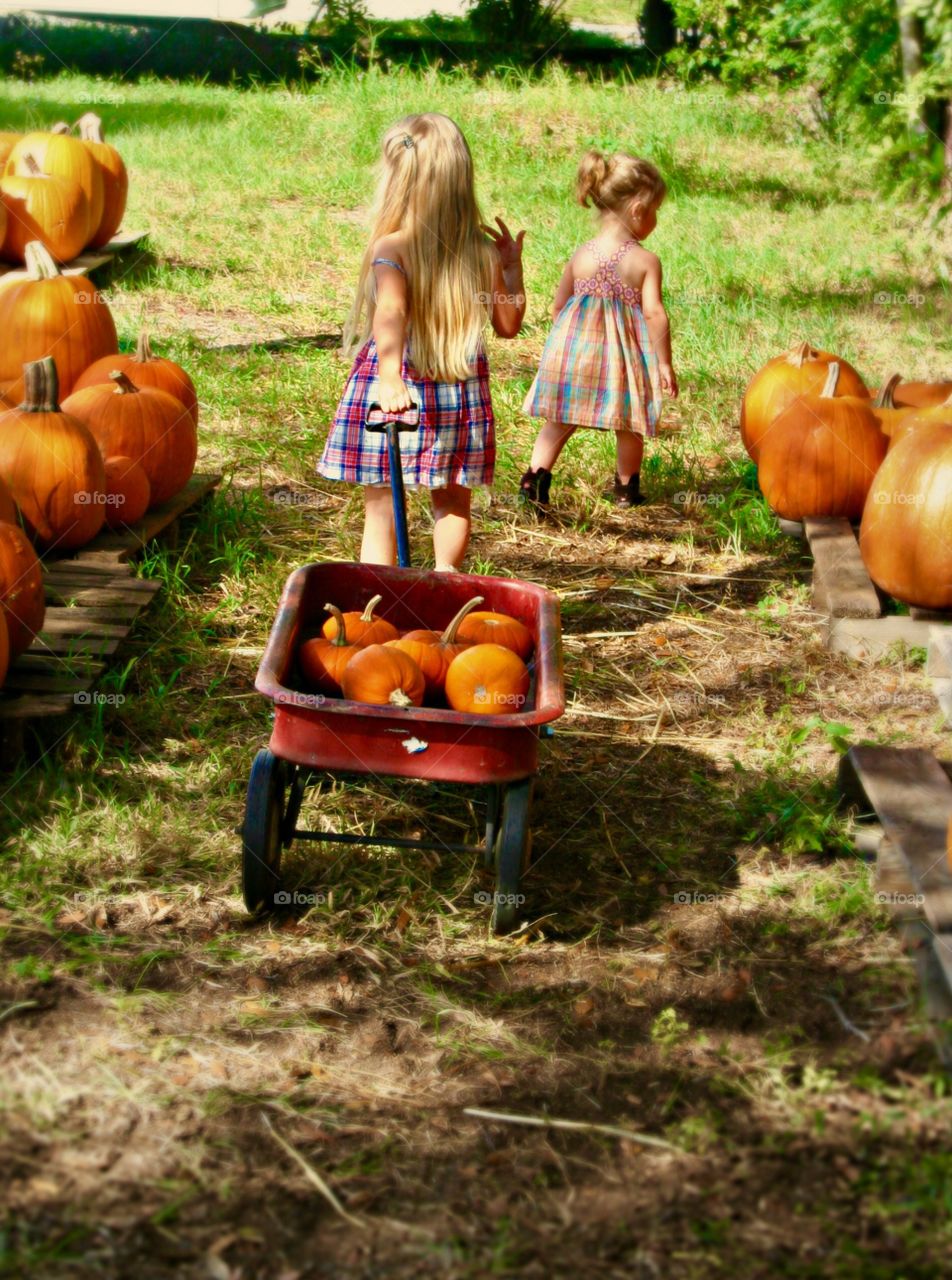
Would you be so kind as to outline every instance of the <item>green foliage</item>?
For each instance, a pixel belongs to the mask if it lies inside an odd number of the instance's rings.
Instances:
[[[537,46],[551,44],[562,39],[569,31],[569,23],[562,13],[564,0],[474,0],[469,11],[470,22],[477,34],[488,41],[519,46]]]

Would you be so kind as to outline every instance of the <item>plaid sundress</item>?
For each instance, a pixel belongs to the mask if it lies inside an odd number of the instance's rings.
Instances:
[[[641,307],[641,292],[622,282],[617,265],[637,241],[628,240],[606,258],[593,241],[589,245],[599,265],[593,276],[575,281],[574,292],[557,317],[543,349],[539,369],[524,402],[523,411],[533,417],[541,417],[558,424],[637,432],[653,438],[661,412],[661,388],[658,364]]]
[[[443,488],[453,484],[470,488],[492,485],[495,460],[495,439],[487,354],[481,343],[472,363],[472,376],[459,382],[440,382],[416,373],[405,351],[400,375],[420,410],[420,426],[415,432],[399,432],[400,451],[405,483],[408,487]],[[371,337],[357,353],[317,470],[327,478],[365,485],[384,485],[390,482],[386,435],[364,429],[368,411],[376,396],[379,371],[376,344]],[[401,270],[400,265],[387,259],[374,259]]]

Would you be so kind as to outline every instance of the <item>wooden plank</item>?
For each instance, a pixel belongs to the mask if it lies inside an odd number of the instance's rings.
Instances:
[[[781,532],[789,536],[802,540],[805,536],[804,526],[802,522],[792,521],[777,517],[777,522]]]
[[[108,588],[83,588],[60,591],[52,587],[47,582],[46,601],[49,606],[93,608],[99,606],[126,607],[134,611],[133,617],[146,608],[156,591],[143,592]],[[158,589],[160,584],[156,583],[154,588]]]
[[[75,707],[74,696],[70,694],[54,694],[42,695],[26,694],[21,697],[9,697],[5,692],[0,698],[0,718],[24,719],[41,718],[63,714]]]
[[[113,637],[121,639],[128,634],[131,625],[127,622],[107,622],[86,616],[86,610],[74,609],[48,610],[44,619],[42,634],[52,636],[71,636],[75,638],[104,638]]]
[[[91,635],[75,636],[60,636],[48,634],[44,631],[36,638],[31,646],[31,651],[59,655],[70,658],[76,656],[108,656],[115,652],[119,643],[118,638]]]
[[[855,532],[847,519],[823,518],[806,518],[803,523],[814,561],[813,586],[813,604],[816,609],[837,618],[878,618],[882,611],[880,599],[861,557]]]
[[[142,610],[141,603],[133,603],[117,604],[113,603],[107,606],[96,607],[83,604],[72,606],[46,605],[45,624],[61,619],[84,618],[89,623],[126,624],[127,628],[137,617]]]
[[[849,617],[829,618],[824,627],[824,636],[827,647],[833,652],[857,659],[874,661],[885,656],[894,645],[903,644],[908,647],[928,648],[931,623],[906,616],[887,616],[878,618],[863,618]]]
[[[947,860],[946,845],[948,825],[952,815],[952,782],[933,754],[927,750],[860,746],[851,748],[843,762],[843,768],[852,770],[858,786],[879,818],[888,841],[905,862],[914,893],[923,895],[922,910],[930,926],[936,930],[952,926],[952,875]]]
[[[85,676],[90,680],[105,669],[105,663],[89,654],[75,654],[67,657],[32,648],[25,653],[20,655],[9,670],[6,683],[8,687],[21,672],[30,673],[69,674],[79,676]]]
[[[27,670],[18,669],[9,673],[4,688],[5,693],[22,693],[26,692],[47,694],[68,693],[72,694],[87,691],[91,686],[91,678],[87,675],[56,674],[49,672],[42,672],[34,674]]]
[[[132,232],[120,230],[103,246],[105,252],[117,253],[134,246],[150,234],[148,230],[143,230]]]

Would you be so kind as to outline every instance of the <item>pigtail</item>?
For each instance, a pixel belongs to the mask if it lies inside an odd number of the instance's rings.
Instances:
[[[591,149],[584,156],[579,166],[577,179],[576,194],[578,202],[586,208],[591,203],[597,208],[601,208],[600,191],[608,175],[609,163],[605,156],[597,149]]]

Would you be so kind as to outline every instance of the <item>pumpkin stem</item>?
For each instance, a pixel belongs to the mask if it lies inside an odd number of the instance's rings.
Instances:
[[[32,280],[53,279],[62,273],[46,246],[40,241],[32,241],[25,246],[24,257],[26,269]]]
[[[790,364],[797,368],[801,368],[804,362],[810,355],[812,350],[810,344],[804,341],[792,348],[788,354],[787,359]]]
[[[30,176],[43,176],[41,168],[32,153],[26,152],[23,157],[24,164]]]
[[[339,647],[346,647],[351,643],[347,640],[345,619],[340,609],[335,605],[327,602],[324,607],[327,612],[333,616],[337,624],[337,633],[331,641],[332,644]]]
[[[24,397],[20,409],[27,412],[40,413],[59,412],[58,394],[58,374],[54,359],[48,356],[40,360],[29,362],[23,366]]]
[[[136,353],[134,359],[136,363],[145,363],[154,359],[151,347],[149,335],[147,331],[141,330],[138,339]]]
[[[393,690],[389,696],[389,702],[398,707],[405,708],[413,705],[412,701],[401,687]]]
[[[370,623],[374,621],[373,612],[382,599],[382,595],[378,594],[369,601],[361,615],[360,620],[366,623]]]
[[[893,392],[901,380],[901,374],[895,373],[884,381],[872,403],[872,409],[892,409],[896,407]]]
[[[66,121],[60,121],[52,126],[50,132],[55,135],[70,135],[72,132],[72,128]]]
[[[830,363],[825,384],[820,394],[822,398],[831,398],[835,396],[840,370],[840,364],[835,361]]]
[[[89,112],[81,116],[77,123],[80,130],[80,136],[85,141],[101,143],[105,142],[102,126],[102,119],[94,112]]]
[[[118,370],[110,371],[109,378],[115,382],[115,393],[120,394],[138,393],[138,389],[135,385],[124,372]]]
[[[459,626],[463,620],[471,611],[484,602],[484,597],[478,596],[465,603],[445,629],[440,639],[440,644],[449,645],[456,643],[456,637]]]

